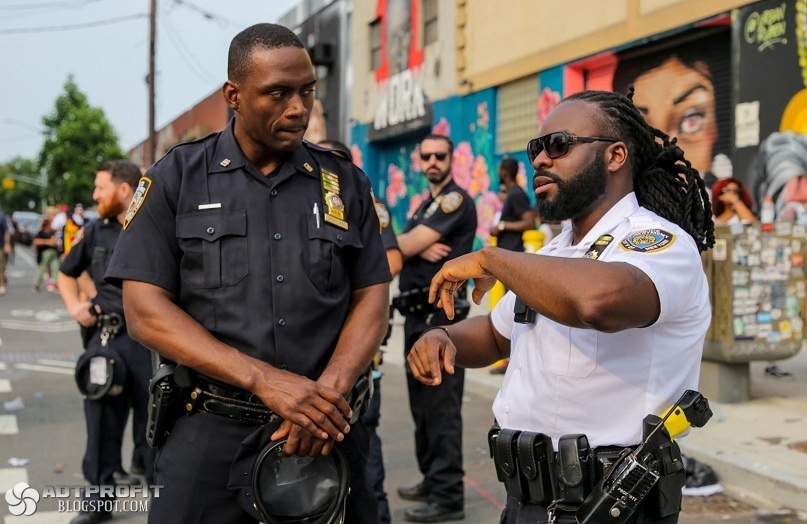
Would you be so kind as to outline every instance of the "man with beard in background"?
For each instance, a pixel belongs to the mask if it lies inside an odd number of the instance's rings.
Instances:
[[[422,169],[429,182],[429,198],[425,199],[406,224],[397,241],[404,260],[399,283],[400,295],[392,302],[405,317],[404,333],[406,353],[423,333],[433,327],[446,325],[459,320],[451,320],[440,310],[433,307],[427,300],[429,283],[442,264],[472,250],[477,223],[474,203],[470,196],[455,183],[451,174],[453,143],[449,137],[429,134],[419,145]],[[415,425],[415,446],[419,469],[424,479],[410,487],[398,488],[398,495],[405,500],[421,501],[422,505],[406,510],[405,519],[414,522],[439,522],[464,518],[464,505],[461,409],[465,375],[460,369],[439,388],[431,388],[416,381],[407,366],[407,379],[410,407]]]
[[[133,411],[133,432],[135,436],[135,448],[142,458],[147,484],[153,484],[155,451],[146,445],[146,429],[148,405],[148,384],[151,377],[151,354],[149,350],[129,337],[126,328],[121,289],[104,281],[104,275],[122,230],[123,221],[141,175],[139,167],[127,161],[107,161],[97,167],[93,197],[98,204],[99,219],[89,223],[75,235],[72,248],[61,264],[59,276],[59,290],[68,312],[83,326],[92,329],[86,340],[85,351],[77,366],[78,387],[84,395],[84,407],[87,430],[87,442],[82,468],[85,479],[92,486],[113,486],[119,484],[138,484],[139,480],[124,473],[121,462],[121,447],[130,407]],[[97,494],[88,496],[87,509],[72,520],[70,524],[94,524],[111,519],[112,513],[98,508],[101,497]],[[108,390],[97,391],[97,366],[91,362],[98,357],[116,360],[114,368],[123,370],[123,376],[118,378],[109,377],[110,366],[106,370]],[[86,270],[95,285],[95,296],[88,300],[81,292],[79,278]]]
[[[549,220],[572,220],[560,234],[535,255],[489,247],[446,263],[432,281],[429,298],[444,308],[449,318],[454,316],[453,292],[471,278],[475,282],[473,297],[477,304],[498,278],[510,291],[490,313],[423,334],[407,357],[414,378],[435,387],[454,376],[455,366],[483,367],[508,356],[511,361],[493,406],[496,422],[490,433],[495,466],[509,494],[501,523],[576,522],[575,513],[603,474],[605,460],[615,460],[624,447],[636,448],[642,440],[642,421],[648,413],[659,414],[688,390],[697,388],[703,343],[711,319],[708,286],[699,254],[714,244],[713,222],[703,181],[671,138],[648,125],[632,101],[632,89],[627,97],[612,92],[586,91],[573,95],[556,106],[541,126],[543,135],[528,142],[527,151],[535,171],[534,184],[539,214]],[[663,478],[637,508],[638,522],[677,522],[684,476]],[[543,492],[523,473],[549,470],[557,472]]]

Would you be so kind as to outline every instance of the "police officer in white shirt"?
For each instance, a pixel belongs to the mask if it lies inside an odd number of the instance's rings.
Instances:
[[[643,418],[671,406],[685,390],[697,388],[702,350],[711,315],[707,282],[699,254],[714,245],[713,221],[703,180],[671,138],[649,126],[632,102],[632,87],[627,97],[610,92],[586,91],[571,96],[555,107],[542,125],[543,136],[529,141],[528,154],[535,170],[534,183],[538,213],[547,220],[572,220],[559,235],[536,255],[489,248],[447,262],[431,283],[431,297],[453,316],[452,291],[471,278],[475,282],[473,297],[477,304],[498,278],[510,291],[487,316],[474,317],[448,327],[429,329],[416,344],[407,358],[414,375],[425,384],[440,384],[443,372],[453,373],[454,366],[483,367],[508,356],[511,361],[493,408],[497,424],[492,431],[499,436],[523,433],[550,445],[548,464],[528,453],[526,460],[536,460],[538,469],[558,464],[553,482],[543,493],[526,488],[531,480],[509,481],[496,456],[497,471],[509,494],[502,523],[575,522],[574,513],[603,473],[606,456],[641,443]],[[677,522],[680,502],[680,493],[649,494],[629,522]],[[585,472],[579,488],[565,476],[570,470]],[[570,455],[576,463],[577,470],[565,468]],[[516,464],[525,460],[518,447]]]

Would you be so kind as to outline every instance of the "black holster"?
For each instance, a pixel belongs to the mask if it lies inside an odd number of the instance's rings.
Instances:
[[[650,502],[657,506],[659,517],[665,517],[681,511],[682,497],[682,492],[686,479],[686,473],[678,443],[672,440],[666,428],[662,426],[650,439],[647,444],[648,451],[651,455],[654,468],[660,477],[655,485],[648,495]],[[647,439],[655,427],[662,423],[662,419],[655,415],[647,415],[643,421],[643,438]]]
[[[591,449],[586,436],[582,434],[563,435],[559,440],[556,461],[556,473],[559,497],[566,505],[581,505],[590,492],[595,468]]]
[[[148,417],[146,433],[146,440],[148,445],[153,448],[161,447],[176,421],[185,411],[183,401],[183,390],[188,387],[190,380],[187,369],[166,360],[158,359],[159,363],[149,385],[149,396]]]

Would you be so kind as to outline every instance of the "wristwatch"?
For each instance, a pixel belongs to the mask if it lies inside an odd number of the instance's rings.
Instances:
[[[497,227],[499,231],[505,231],[505,223],[506,222],[503,221],[499,222],[498,227]]]

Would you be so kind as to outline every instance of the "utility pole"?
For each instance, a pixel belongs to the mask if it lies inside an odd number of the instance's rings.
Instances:
[[[149,51],[149,64],[148,83],[149,91],[148,96],[149,100],[148,105],[149,131],[148,147],[146,159],[146,166],[152,165],[156,160],[156,139],[155,116],[155,88],[156,76],[155,65],[156,43],[156,11],[157,9],[156,0],[150,0],[150,28]]]

